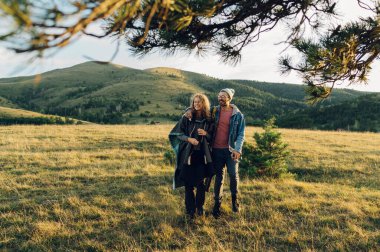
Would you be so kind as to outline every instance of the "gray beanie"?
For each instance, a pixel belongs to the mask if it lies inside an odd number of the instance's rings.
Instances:
[[[232,101],[233,95],[234,97],[235,90],[230,88],[225,88],[220,91],[221,92],[226,92],[229,96]]]

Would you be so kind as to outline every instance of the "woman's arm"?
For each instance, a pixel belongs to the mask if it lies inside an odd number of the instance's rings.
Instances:
[[[188,133],[188,125],[189,119],[184,116],[183,116],[181,120],[182,120],[180,124],[180,130],[182,134],[176,137],[182,141],[191,143],[193,145],[198,145],[198,140],[187,135]]]
[[[181,134],[178,136],[177,136],[179,140],[187,142],[189,137],[188,135],[187,137],[187,120],[188,120],[187,118],[183,116],[180,120],[180,125],[179,129]]]

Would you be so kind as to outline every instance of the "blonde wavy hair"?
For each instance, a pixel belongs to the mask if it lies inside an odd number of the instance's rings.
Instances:
[[[205,95],[201,93],[197,93],[193,95],[190,100],[190,106],[193,113],[196,111],[194,105],[194,99],[197,98],[199,99],[202,104],[202,116],[207,119],[211,119],[210,107],[210,103],[208,97]]]

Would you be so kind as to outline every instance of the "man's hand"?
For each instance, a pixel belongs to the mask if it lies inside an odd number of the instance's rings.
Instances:
[[[232,151],[232,154],[231,155],[234,161],[235,160],[236,161],[240,159],[241,155],[240,153],[236,151]]]
[[[190,109],[186,111],[184,115],[185,117],[191,120],[192,118],[192,114],[191,109]]]
[[[193,145],[198,145],[199,141],[194,138],[188,138],[188,142],[192,144]]]
[[[198,135],[202,136],[206,136],[207,134],[207,132],[206,131],[202,129],[198,129]]]

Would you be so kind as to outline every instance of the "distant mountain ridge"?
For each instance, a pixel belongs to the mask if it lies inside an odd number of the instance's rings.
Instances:
[[[233,100],[245,114],[248,125],[260,125],[265,120],[273,116],[278,118],[279,126],[291,125],[285,118],[293,118],[293,127],[307,124],[297,124],[295,119],[299,113],[304,118],[312,115],[311,111],[317,111],[323,108],[331,109],[335,106],[341,106],[369,93],[345,89],[338,89],[334,90],[332,97],[315,107],[310,107],[304,103],[305,94],[303,85],[269,83],[244,80],[223,80],[192,72],[163,67],[140,70],[112,64],[99,64],[99,62],[86,62],[72,67],[50,71],[37,76],[28,76],[12,78],[0,79],[0,106],[21,108],[37,112],[75,118],[98,123],[148,123],[152,121],[168,122],[177,120],[189,104],[190,95],[197,92],[206,93],[210,98],[212,104],[217,104],[216,96],[220,89],[227,87],[235,88],[236,94]],[[324,128],[315,119],[312,124],[307,125],[308,128]],[[371,124],[378,124],[376,120],[371,119]],[[369,112],[372,119],[374,117],[373,112]],[[336,120],[340,120],[337,116]]]

